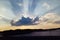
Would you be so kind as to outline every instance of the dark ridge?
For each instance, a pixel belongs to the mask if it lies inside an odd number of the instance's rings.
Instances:
[[[56,28],[54,29],[45,29],[47,30],[39,29],[27,29],[23,30],[19,29],[13,30],[8,30],[1,32],[0,33],[1,34],[4,36],[6,36],[17,35],[29,34],[33,32],[44,32],[48,31],[46,32],[50,31],[48,32],[53,31],[54,32],[56,30],[60,30],[60,28]]]
[[[52,29],[26,29],[22,30],[22,29],[10,30],[6,30],[2,32],[4,32],[15,31],[20,31],[20,32],[24,31],[28,32],[26,31],[51,31],[56,30],[60,30],[60,28],[56,28]]]

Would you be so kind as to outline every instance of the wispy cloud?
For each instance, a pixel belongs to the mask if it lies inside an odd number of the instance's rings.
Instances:
[[[47,9],[49,9],[47,10],[51,9],[51,6],[47,3],[45,1],[45,4],[44,2],[42,6]]]
[[[48,13],[46,14],[39,19],[43,22],[52,23],[53,23],[60,20],[60,16],[55,13]]]
[[[0,0],[0,15],[7,17],[11,19],[15,17],[15,16],[12,10],[12,6],[10,2],[8,0],[4,1],[6,0]]]
[[[7,26],[10,22],[15,16],[12,10],[13,7],[12,6],[10,2],[8,1],[10,0],[0,0],[0,24],[2,25],[6,25],[7,23]],[[8,22],[8,20],[9,20],[9,21]]]

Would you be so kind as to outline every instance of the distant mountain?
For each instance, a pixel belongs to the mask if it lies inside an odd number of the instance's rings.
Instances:
[[[29,29],[22,30],[18,29],[14,30],[9,30],[1,32],[0,32],[2,36],[3,34],[3,37],[19,37],[20,38],[22,36],[33,36],[31,35],[36,36],[60,36],[60,28],[56,28],[54,29],[45,29],[47,30],[39,29],[31,29],[33,30]]]

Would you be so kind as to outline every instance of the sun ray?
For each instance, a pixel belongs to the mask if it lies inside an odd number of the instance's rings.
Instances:
[[[34,11],[36,17],[36,15],[42,16],[41,15],[43,15],[41,14],[48,10],[50,9],[45,9],[47,8],[43,7],[44,4],[39,2]],[[48,6],[47,4],[46,7]],[[39,15],[39,14],[40,14],[40,15]]]
[[[28,15],[28,10],[29,0],[23,0],[23,14],[26,18]]]

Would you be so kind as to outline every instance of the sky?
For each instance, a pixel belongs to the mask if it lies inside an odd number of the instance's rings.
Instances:
[[[5,20],[3,21],[0,21],[0,24],[3,23],[5,24],[4,21],[9,20],[10,21],[6,21],[9,22],[12,20],[17,21],[23,16],[26,17],[35,18],[37,15],[39,17],[44,15],[48,13],[52,13],[50,12],[55,13],[59,15],[60,15],[60,10],[59,12],[60,8],[60,0],[0,0],[0,20]],[[7,24],[8,24],[9,23],[7,23]]]

